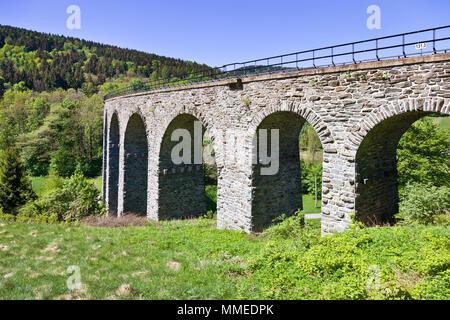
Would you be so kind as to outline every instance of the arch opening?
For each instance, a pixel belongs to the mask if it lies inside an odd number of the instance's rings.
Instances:
[[[399,212],[399,183],[398,160],[397,150],[402,137],[413,124],[420,119],[432,115],[443,116],[443,114],[434,112],[424,111],[410,111],[396,115],[384,120],[373,127],[364,138],[360,145],[356,154],[355,165],[356,175],[355,179],[356,183],[355,215],[357,219],[368,226],[381,225],[393,225],[396,221],[395,215]]]
[[[216,181],[217,177],[213,149],[209,138],[205,139],[205,127],[197,118],[189,114],[181,114],[174,118],[168,126],[162,139],[159,158],[159,219],[180,219],[204,216],[209,211],[213,215],[216,208],[215,198],[217,192]],[[205,159],[205,151],[208,151],[209,157]]]
[[[314,175],[312,188],[316,188],[317,199],[321,199],[321,193],[322,157],[319,150],[322,146],[315,131],[304,118],[296,113],[288,111],[279,111],[268,116],[261,122],[256,131],[256,135],[253,141],[253,150],[256,160],[252,166],[252,231],[258,232],[274,223],[274,219],[283,214],[290,216],[298,211],[304,209],[304,199],[308,202],[308,210],[314,208],[316,212],[304,212],[307,213],[320,213],[320,208],[313,207],[314,196],[307,198],[302,197],[311,189],[306,187],[306,173]],[[261,161],[265,151],[261,144],[265,138],[265,134],[261,135],[261,131],[266,131],[267,139],[266,144],[268,153],[272,159],[276,159],[276,150],[272,144],[278,135],[278,171],[273,174],[262,174],[261,169],[268,166]],[[315,139],[312,156],[305,144],[308,134]],[[317,172],[312,171],[312,167],[317,167]],[[278,130],[278,134],[273,133],[274,128]],[[301,130],[307,127],[308,130]]]
[[[119,148],[120,138],[119,125],[118,118],[116,113],[114,113],[110,121],[108,141],[108,163],[109,167],[108,174],[108,214],[115,216],[117,215],[118,203],[118,194],[119,172]]]
[[[141,116],[137,114],[133,114],[128,121],[127,128],[125,133],[124,150],[124,181],[123,210],[124,214],[131,213],[144,216],[147,214],[147,196],[148,174],[148,145],[145,125]]]

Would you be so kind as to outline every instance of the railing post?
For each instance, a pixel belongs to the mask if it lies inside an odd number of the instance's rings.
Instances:
[[[334,59],[334,47],[331,47],[331,53],[332,65],[335,66]]]
[[[352,59],[354,64],[356,64],[356,61],[354,55],[354,43],[352,43]]]
[[[315,61],[315,51],[314,49],[312,53],[313,55],[313,67],[316,68]]]
[[[433,51],[435,55],[436,53],[435,42],[436,36],[435,38],[435,33],[436,29],[433,29]]]
[[[405,47],[405,36],[403,33],[402,38],[402,46],[403,54],[404,58],[406,58]]]
[[[379,62],[380,60],[380,59],[378,55],[378,39],[376,39],[376,57]]]

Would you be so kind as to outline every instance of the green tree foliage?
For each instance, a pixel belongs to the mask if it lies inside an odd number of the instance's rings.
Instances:
[[[399,190],[400,198],[399,213],[396,217],[407,223],[416,222],[426,224],[439,223],[448,224],[448,211],[450,204],[450,129],[440,129],[430,118],[425,118],[414,123],[402,137],[397,150],[399,181]]]
[[[176,77],[182,74],[207,68],[207,66],[179,60],[72,38],[50,35],[7,26],[0,26],[0,150],[10,147],[20,149],[28,174],[35,176],[47,175],[50,168],[63,177],[70,177],[78,164],[85,175],[92,177],[100,175],[102,160],[103,98],[105,94],[129,85],[141,88],[149,78]]]
[[[300,159],[301,171],[301,178],[302,194],[315,194],[317,187],[317,195],[318,199],[321,199],[322,191],[322,163],[314,163]]]
[[[437,186],[450,186],[450,129],[440,129],[438,125],[434,124],[431,119],[425,118],[413,124],[403,136],[400,141],[397,150],[399,182],[400,191],[408,183],[418,183]]]
[[[89,176],[99,176],[101,169],[102,147],[103,103],[102,97],[96,94],[89,97],[80,92],[75,91],[71,89],[66,91],[58,90],[51,93],[45,92],[38,94],[26,91],[22,92],[12,88],[8,89],[0,103],[0,135],[4,138],[1,142],[0,150],[10,146],[17,146],[21,151],[28,173],[33,176],[47,175],[50,165],[62,176],[68,177],[73,173],[77,164],[81,164],[83,172]]]
[[[0,206],[9,212],[15,212],[18,206],[23,205],[31,196],[31,183],[26,174],[25,168],[19,156],[17,151],[11,148],[7,148],[1,152],[0,159]]]
[[[322,149],[322,146],[319,138],[313,127],[307,122],[305,122],[301,130],[299,137],[299,142],[300,150],[306,151],[307,153],[311,155],[311,162],[315,162],[316,158],[316,154]]]

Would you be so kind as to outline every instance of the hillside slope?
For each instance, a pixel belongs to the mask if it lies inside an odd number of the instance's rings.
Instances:
[[[37,91],[43,91],[58,88],[66,89],[71,88],[76,89],[85,88],[91,83],[95,86],[103,84],[108,80],[123,76],[151,78],[156,79],[161,77],[176,76],[201,69],[207,68],[208,66],[181,60],[118,47],[74,38],[37,32],[9,26],[0,25],[0,96],[3,92],[3,84],[8,83],[12,85],[24,81],[27,88]]]

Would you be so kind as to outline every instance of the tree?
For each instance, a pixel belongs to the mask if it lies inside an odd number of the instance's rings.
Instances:
[[[418,183],[436,186],[437,187],[450,185],[450,129],[440,129],[438,125],[434,124],[431,119],[425,118],[414,123],[403,136],[400,141],[397,150],[397,157],[398,163],[397,167],[399,176],[399,187],[402,188],[408,183]]]
[[[5,81],[3,77],[0,76],[0,99],[2,98],[4,91],[5,91],[4,86]]]
[[[311,161],[314,163],[316,159],[315,158],[316,153],[322,148],[322,146],[319,138],[313,127],[307,122],[305,122],[301,130],[299,137],[300,150],[306,150],[311,156]]]
[[[25,166],[22,163],[17,151],[12,148],[7,148],[0,154],[0,205],[6,210],[12,213],[14,213],[19,206],[25,204],[31,197],[32,190],[30,182],[26,174]]]

